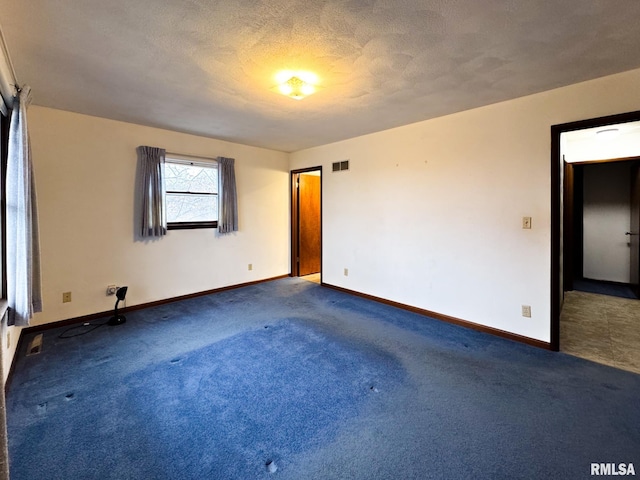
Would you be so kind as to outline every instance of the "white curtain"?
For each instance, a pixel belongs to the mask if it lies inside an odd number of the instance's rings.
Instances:
[[[39,238],[36,193],[27,120],[27,107],[31,100],[31,88],[23,85],[14,101],[9,134],[6,187],[7,223],[7,294],[9,307],[9,324],[20,326],[27,326],[34,313],[42,311]]]
[[[165,209],[165,198],[164,171],[166,150],[157,147],[139,146],[137,149],[139,166],[139,199],[141,203],[139,207],[140,222],[139,231],[140,236],[144,238],[159,238],[167,234],[167,225]]]
[[[232,158],[218,157],[219,173],[219,207],[218,232],[224,234],[239,230],[238,229],[237,194],[234,164],[235,160]]]

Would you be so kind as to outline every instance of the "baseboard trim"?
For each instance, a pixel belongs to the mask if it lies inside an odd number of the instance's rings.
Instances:
[[[548,350],[552,350],[550,343],[545,342],[457,318],[420,308],[352,290],[322,282],[321,286],[345,293],[381,303],[442,321],[526,344]],[[21,332],[15,354],[12,360],[4,389],[6,394],[12,379],[16,357],[21,352],[22,342],[26,334],[49,330],[82,322],[88,322],[112,315],[112,310],[96,313],[24,328]],[[124,313],[162,305],[230,290],[291,277],[291,273],[260,280],[227,286],[209,290],[160,300],[127,307],[122,309]]]
[[[442,321],[496,336],[523,343],[536,347],[548,350],[552,350],[550,343],[545,342],[495,328],[482,325],[476,323],[439,313],[401,303],[333,285],[322,282],[321,285],[328,288],[345,293],[367,299],[415,313]]]
[[[278,276],[265,279],[242,283],[184,295],[169,298],[141,304],[130,306],[120,309],[121,313],[125,313],[148,308],[190,299],[254,285],[290,277],[288,274]],[[105,311],[39,325],[24,328],[23,334],[28,334],[83,322],[87,322],[112,315],[113,310]]]

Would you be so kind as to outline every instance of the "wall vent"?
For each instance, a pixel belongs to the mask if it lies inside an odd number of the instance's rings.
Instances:
[[[336,172],[340,171],[349,170],[349,160],[342,160],[344,161],[334,162],[332,164],[332,172]]]
[[[37,354],[41,353],[43,340],[43,334],[38,334],[29,342],[26,355],[28,356]]]

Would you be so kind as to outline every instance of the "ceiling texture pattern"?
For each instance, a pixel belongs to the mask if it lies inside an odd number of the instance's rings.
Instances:
[[[33,86],[33,104],[291,152],[640,67],[640,0],[350,0],[330,1],[266,0],[213,1],[209,0],[0,0],[1,24],[19,81]],[[273,92],[275,74],[282,69],[314,71],[321,80],[319,92],[298,102]]]

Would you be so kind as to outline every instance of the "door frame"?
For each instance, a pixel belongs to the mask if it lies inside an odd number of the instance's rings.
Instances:
[[[290,175],[290,231],[291,235],[290,240],[290,247],[291,255],[290,264],[291,266],[289,275],[292,277],[298,277],[300,272],[299,265],[299,203],[299,198],[298,179],[300,174],[318,171],[320,178],[320,277],[322,283],[323,259],[323,190],[323,181],[322,166],[314,166],[301,169],[291,170]]]
[[[564,204],[563,200],[570,196],[566,193],[568,188],[573,188],[573,181],[561,182],[560,169],[564,169],[560,138],[562,133],[578,130],[636,121],[640,121],[640,111],[634,111],[625,113],[561,124],[551,126],[551,276],[550,281],[551,297],[550,348],[555,351],[560,351],[560,316],[562,302],[566,285],[562,284],[563,288],[561,292],[561,280],[564,281],[567,275],[566,271],[561,279],[561,257],[563,269],[573,268],[572,260],[574,253],[572,249],[573,233],[573,196],[570,197],[570,212],[560,212]],[[561,213],[565,213],[563,225],[561,226]],[[561,236],[562,231],[565,227],[563,238]],[[565,244],[561,246],[561,237]]]

